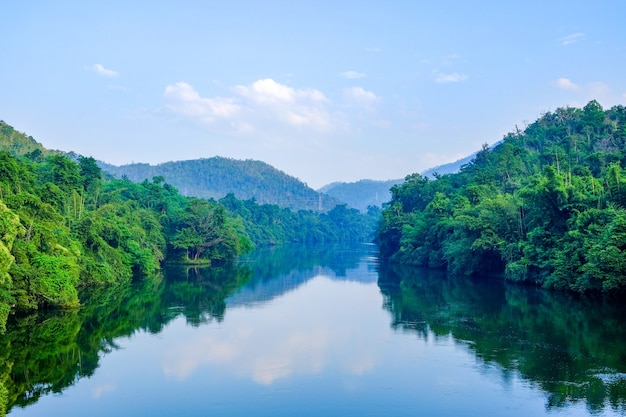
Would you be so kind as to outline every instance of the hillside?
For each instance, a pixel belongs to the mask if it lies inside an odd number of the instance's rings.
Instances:
[[[364,179],[359,181],[350,183],[340,182],[331,183],[319,189],[319,192],[324,193],[357,209],[363,212],[367,212],[369,206],[375,206],[381,208],[383,204],[389,201],[391,197],[390,189],[392,186],[402,182],[402,179],[382,181]]]
[[[343,182],[335,182],[324,186],[317,191],[326,194],[353,207],[365,213],[370,206],[382,208],[383,204],[391,200],[391,189],[394,185],[402,183],[405,179],[393,179],[384,181],[367,179],[349,183]],[[450,163],[440,165],[429,169],[420,174],[425,177],[435,178],[435,175],[445,175],[459,172],[463,166],[471,162],[477,154],[475,153],[466,157]]]
[[[470,163],[463,166],[459,173],[439,176],[434,180],[418,174],[409,175],[403,183],[392,188],[392,198],[385,210],[378,232],[381,256],[404,263],[446,269],[452,273],[471,275],[500,274],[510,280],[534,283],[548,288],[625,294],[626,290],[626,108],[619,105],[605,111],[595,99],[581,109],[568,107],[544,114],[522,132],[510,133],[492,148],[484,146]]]
[[[464,165],[469,164],[475,157],[477,153],[473,153],[473,154],[450,163],[444,164],[434,167],[430,168],[426,170],[421,173],[422,176],[427,177],[433,178],[437,175],[442,175],[458,173]]]
[[[11,154],[20,156],[30,154],[34,157],[47,155],[54,152],[46,149],[31,136],[29,136],[24,133],[17,131],[11,126],[2,120],[0,120],[0,149],[10,152]]]
[[[227,263],[255,245],[370,241],[378,217],[363,215],[342,203],[323,213],[312,210],[295,211],[272,204],[259,204],[255,199],[237,200],[232,193],[217,201],[184,196],[158,174],[150,181],[133,182],[128,178],[114,179],[103,174],[95,159],[45,149],[31,137],[16,131],[4,122],[0,127],[0,334],[4,332],[8,317],[15,312],[77,307],[81,291],[155,276],[164,263],[190,265]],[[260,189],[280,192],[276,184],[312,192],[302,183],[262,163],[251,161],[232,161],[217,157],[211,162],[246,166],[248,170],[211,171],[219,180],[238,173],[242,184],[247,180]],[[274,188],[264,187],[263,180],[273,181]],[[287,193],[297,202],[298,195],[288,189]],[[254,183],[250,178],[255,173],[257,177]]]
[[[125,177],[134,182],[140,182],[146,179],[150,181],[154,177],[164,177],[168,183],[177,188],[182,195],[206,198],[221,199],[231,192],[239,200],[255,199],[258,204],[272,204],[297,210],[309,210],[327,212],[340,202],[322,193],[318,193],[299,180],[263,162],[254,160],[238,160],[220,157],[211,158],[172,162],[153,165],[138,163],[120,166],[116,166],[100,162],[100,167],[105,171],[119,178]]]

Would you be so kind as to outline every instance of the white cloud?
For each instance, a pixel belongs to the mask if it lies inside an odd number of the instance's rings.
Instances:
[[[249,85],[238,85],[231,88],[231,97],[202,97],[189,83],[181,82],[167,86],[164,93],[167,103],[166,107],[171,111],[206,124],[213,124],[219,121],[228,121],[220,126],[233,134],[246,134],[254,132],[268,133],[279,131],[283,126],[308,127],[324,131],[331,127],[331,119],[327,109],[329,101],[321,91],[314,89],[297,89],[279,83],[271,79],[260,79]]]
[[[352,102],[365,107],[371,107],[381,100],[380,98],[373,93],[364,89],[360,87],[351,87],[353,88],[344,89],[343,94],[345,98]]]
[[[456,83],[460,82],[465,81],[469,78],[466,74],[452,73],[446,74],[442,73],[438,73],[435,78],[435,82],[444,84],[447,83]]]
[[[234,308],[230,310],[228,323],[218,330],[208,325],[203,332],[195,332],[186,327],[163,355],[162,370],[167,377],[186,380],[199,373],[212,373],[214,369],[220,369],[239,378],[246,378],[260,385],[270,385],[280,381],[290,383],[289,377],[316,375],[328,369],[347,375],[362,375],[376,368],[383,358],[373,346],[362,346],[360,342],[369,330],[369,326],[355,326],[352,319],[337,320],[332,310],[316,309],[314,304],[305,301],[317,297],[322,297],[330,303],[345,300],[347,315],[358,318],[362,313],[363,300],[379,300],[379,294],[370,287],[354,283],[346,286],[339,286],[329,278],[319,276],[307,284],[307,291],[299,291],[288,299],[281,299],[282,308],[275,305],[253,314],[246,308]],[[291,305],[294,314],[284,318],[283,309]],[[384,325],[387,317],[380,315],[372,319]],[[270,325],[277,320],[281,320],[281,326]],[[329,288],[335,290],[329,295]]]
[[[91,68],[96,74],[107,77],[112,78],[118,77],[120,74],[119,72],[114,70],[105,68],[102,64],[96,64]]]
[[[558,88],[568,90],[578,90],[580,87],[569,79],[568,78],[560,77],[562,78],[558,78],[555,82],[555,84]]]
[[[315,126],[323,128],[328,126],[329,122],[328,118],[326,113],[317,109],[302,109],[304,110],[291,112],[287,113],[287,119],[290,124],[296,126]]]
[[[293,103],[297,100],[308,100],[316,102],[326,101],[324,94],[315,89],[301,90],[297,90],[285,85],[279,83],[271,79],[263,79],[254,82],[251,86],[237,86],[233,89],[236,93],[262,104],[281,103]]]
[[[330,127],[330,117],[326,108],[329,101],[322,92],[316,89],[296,89],[279,83],[271,79],[261,79],[248,86],[241,85],[234,87],[233,91],[245,99],[247,108],[252,118],[262,117],[266,121],[283,123],[298,127],[313,127],[319,129],[326,129]],[[260,105],[263,109],[256,109]]]
[[[601,103],[603,107],[607,108],[618,104],[623,101],[626,95],[621,95],[613,90],[605,83],[600,81],[596,81],[585,84],[577,84],[566,78],[559,78],[554,83],[555,87],[571,91],[576,93],[574,101],[568,103],[569,106],[576,107],[583,107],[589,100],[596,100]]]
[[[184,82],[180,82],[167,86],[163,95],[170,101],[167,106],[170,110],[176,113],[193,118],[205,123],[212,123],[219,119],[227,119],[232,117],[238,113],[241,109],[239,105],[235,103],[233,99],[217,97],[218,98],[203,98],[199,94],[192,86]]]
[[[346,71],[339,74],[343,77],[349,79],[354,79],[365,78],[367,74],[363,73],[354,71]]]
[[[565,46],[576,43],[581,40],[584,36],[584,33],[578,32],[579,33],[574,33],[563,37],[558,40],[561,45]]]
[[[280,84],[271,79],[263,79],[254,82],[250,87],[240,86],[235,87],[236,92],[244,96],[252,99],[260,103],[292,102],[295,97],[295,92],[293,88]]]

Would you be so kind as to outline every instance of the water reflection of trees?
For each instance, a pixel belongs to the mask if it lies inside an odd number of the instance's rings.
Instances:
[[[346,276],[347,270],[357,268],[367,250],[375,251],[375,247],[369,247],[361,243],[346,244],[303,244],[271,246],[259,248],[250,254],[241,258],[241,262],[250,266],[253,271],[250,284],[257,282],[264,282],[275,279],[280,275],[285,275],[295,271],[317,270],[321,268],[329,268],[337,277]]]
[[[379,285],[385,298],[385,306],[392,314],[392,327],[399,330],[415,332],[423,338],[453,336],[458,343],[465,345],[487,366],[497,364],[506,380],[516,372],[548,395],[547,408],[558,408],[574,402],[584,401],[591,413],[599,412],[608,406],[621,413],[626,412],[626,329],[623,325],[626,309],[616,300],[544,291],[533,287],[510,285],[496,279],[473,280],[447,277],[443,272],[411,268],[395,265],[380,265]]]
[[[140,330],[158,334],[169,321],[181,315],[194,326],[211,320],[222,320],[225,312],[225,299],[250,278],[250,269],[241,266],[229,265],[221,268],[170,268],[163,277],[146,280],[137,284],[128,283],[114,288],[91,290],[80,309],[58,312],[41,312],[24,317],[12,318],[6,333],[0,336],[0,417],[16,406],[23,407],[36,402],[42,395],[61,392],[81,378],[92,375],[98,367],[100,355],[118,348],[114,341],[120,337],[129,336]]]
[[[6,333],[0,336],[0,417],[16,406],[24,407],[34,403],[43,395],[61,392],[81,378],[93,375],[98,366],[101,354],[117,349],[116,339],[132,335],[139,330],[157,334],[174,318],[182,316],[193,326],[215,320],[220,321],[224,319],[227,298],[243,285],[272,281],[278,277],[295,275],[298,282],[313,277],[320,268],[327,268],[339,276],[346,275],[346,269],[357,267],[363,255],[363,245],[355,246],[352,251],[344,246],[328,246],[285,245],[258,251],[242,262],[217,268],[190,268],[182,266],[171,266],[165,269],[163,277],[148,279],[140,283],[129,283],[112,288],[91,289],[81,297],[83,304],[80,309],[57,312],[40,312],[24,317],[12,317]],[[304,270],[305,278],[297,275]]]

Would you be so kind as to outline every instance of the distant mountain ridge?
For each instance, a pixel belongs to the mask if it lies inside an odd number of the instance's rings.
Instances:
[[[354,182],[333,182],[322,187],[316,191],[300,180],[283,172],[264,162],[255,160],[239,160],[216,156],[216,157],[182,161],[167,162],[155,165],[140,163],[117,166],[98,160],[98,165],[106,172],[118,178],[125,177],[134,182],[151,181],[153,177],[164,177],[166,182],[177,188],[182,195],[206,198],[220,199],[230,193],[240,200],[255,199],[258,204],[273,204],[295,210],[309,210],[323,212],[330,210],[338,204],[346,204],[365,213],[369,206],[381,207],[391,199],[390,189],[395,185],[402,183],[404,179],[377,180],[365,179]],[[63,154],[75,160],[80,156],[71,151],[67,152],[46,149],[31,136],[19,132],[0,119],[0,148],[16,155],[29,155],[43,158],[51,154]],[[434,167],[422,172],[423,176],[433,178],[435,174],[444,175],[458,172],[462,166],[470,162],[475,157],[475,153],[467,157],[451,163]]]
[[[215,156],[217,157],[163,163],[155,165],[140,163],[118,166],[99,162],[100,167],[105,171],[119,178],[125,177],[134,182],[139,182],[161,176],[170,184],[177,188],[182,195],[206,198],[220,199],[232,192],[237,199],[244,200],[254,199],[260,204],[272,204],[297,210],[310,210],[324,212],[331,209],[341,202],[323,193],[317,192],[301,181],[283,172],[264,162],[255,160],[239,160]]]
[[[317,190],[346,203],[346,204],[365,213],[370,206],[382,207],[382,204],[390,200],[391,197],[390,190],[393,185],[403,182],[403,179],[380,181],[367,179],[363,179],[353,183],[337,182],[329,184]]]
[[[458,173],[463,165],[469,164],[476,156],[476,152],[468,156],[453,162],[445,164],[430,168],[422,172],[421,175],[433,179],[435,174],[442,175]]]
[[[337,199],[362,212],[367,212],[368,206],[375,206],[381,208],[384,203],[388,202],[391,198],[391,194],[390,190],[394,185],[404,183],[404,178],[400,179],[378,180],[365,179],[350,183],[342,182],[334,182],[321,187],[318,191],[326,194]],[[471,155],[450,163],[437,166],[422,172],[421,175],[432,179],[437,175],[442,175],[451,174],[459,172],[462,166],[471,162],[475,158],[476,152]]]

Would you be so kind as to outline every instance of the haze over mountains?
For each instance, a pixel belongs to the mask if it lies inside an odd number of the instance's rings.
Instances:
[[[334,182],[321,188],[316,191],[300,180],[285,173],[264,162],[255,160],[239,160],[217,156],[210,158],[168,162],[155,165],[140,163],[118,166],[100,162],[101,169],[119,178],[125,176],[132,181],[139,182],[161,176],[169,183],[176,187],[183,195],[219,199],[231,193],[238,199],[245,200],[254,198],[259,204],[272,204],[297,210],[328,211],[338,204],[344,203],[365,213],[369,206],[380,207],[391,198],[390,190],[392,186],[403,182],[405,178],[384,181],[365,179],[350,183],[344,182]],[[435,174],[445,174],[457,172],[463,164],[470,162],[474,154],[458,161],[429,169],[422,174],[431,177]]]
[[[317,192],[298,179],[283,172],[262,161],[250,160],[238,160],[220,157],[170,162],[154,165],[136,163],[128,165],[116,166],[100,162],[101,168],[119,178],[124,176],[135,182],[139,182],[161,176],[170,184],[176,187],[183,195],[204,198],[220,199],[232,192],[237,199],[244,200],[254,199],[260,204],[272,204],[297,210],[328,211],[341,202],[325,194]]]
[[[365,179],[350,183],[342,182],[334,182],[315,191],[302,181],[279,170],[264,162],[255,160],[238,160],[216,156],[216,157],[182,161],[175,161],[154,165],[139,163],[117,166],[100,161],[98,163],[103,170],[118,178],[125,177],[134,182],[151,181],[153,177],[163,177],[166,182],[176,187],[182,195],[206,198],[220,199],[230,193],[240,200],[255,199],[258,204],[274,204],[296,210],[328,211],[338,204],[346,204],[365,213],[369,206],[380,207],[390,199],[390,189],[393,185],[401,183],[404,179],[394,179],[383,181]],[[32,137],[18,131],[3,121],[0,121],[0,148],[17,155],[35,153],[43,157],[52,152],[64,153],[71,157],[78,157],[72,152],[53,151],[46,149]],[[435,173],[444,174],[458,171],[461,165],[468,162],[472,156],[453,163],[439,166],[424,172],[423,175],[431,176]]]

